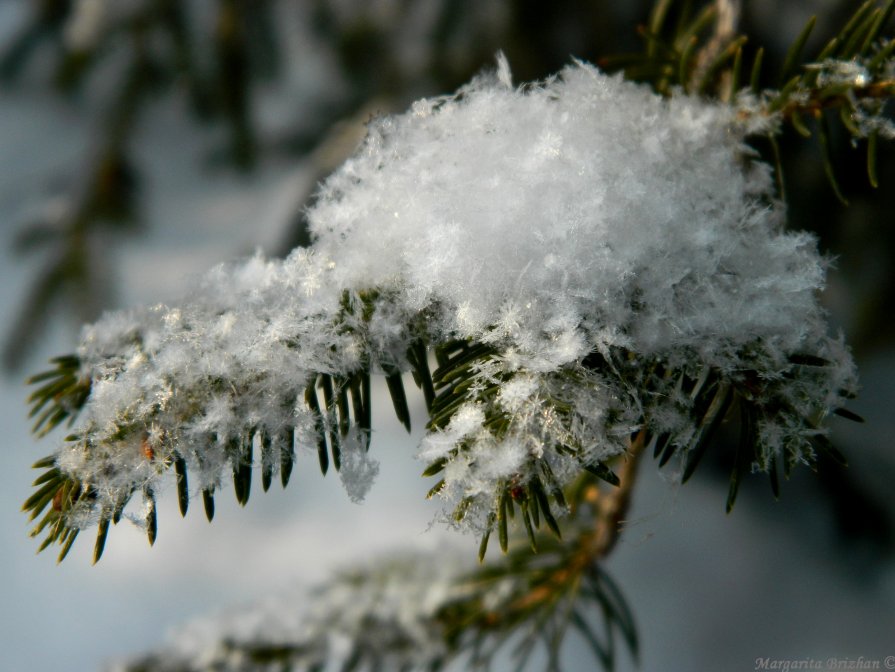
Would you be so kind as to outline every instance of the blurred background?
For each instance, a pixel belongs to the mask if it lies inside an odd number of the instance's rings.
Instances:
[[[505,51],[517,83],[546,77],[576,57],[598,63],[603,56],[641,50],[637,27],[647,21],[648,1],[413,0],[0,0],[0,301],[4,374],[0,380],[0,419],[5,435],[0,462],[0,668],[35,671],[100,669],[104,661],[157,646],[177,622],[324,579],[332,569],[395,548],[456,544],[475,552],[476,540],[441,530],[413,455],[424,423],[422,407],[416,408],[414,433],[409,437],[380,403],[372,449],[382,464],[379,480],[362,506],[351,505],[333,474],[323,480],[312,461],[300,462],[289,490],[256,495],[244,510],[221,496],[213,525],[197,510],[181,520],[170,492],[161,502],[159,538],[150,551],[141,532],[121,525],[110,537],[101,564],[90,567],[90,541],[78,541],[65,563],[56,567],[52,551],[37,557],[21,505],[30,492],[30,464],[54,449],[54,437],[39,444],[29,435],[23,378],[42,369],[47,358],[74,349],[80,324],[120,305],[174,301],[207,267],[260,250],[275,257],[309,241],[302,214],[316,183],[352,152],[371,116],[402,111],[419,97],[451,92]],[[825,302],[858,359],[864,389],[852,408],[868,420],[863,426],[833,419],[834,441],[849,456],[850,468],[798,469],[775,502],[764,477],[746,481],[731,516],[724,513],[729,464],[722,455],[683,488],[674,485],[672,470],[644,462],[627,530],[608,565],[631,603],[641,631],[640,670],[755,670],[756,659],[876,659],[895,654],[895,565],[893,557],[895,394],[893,148],[881,147],[878,190],[868,186],[863,154],[844,141],[834,147],[839,180],[850,206],[839,204],[826,181],[817,146],[786,136],[782,143],[791,227],[814,231],[832,263]],[[820,16],[809,54],[859,3],[836,0],[747,0],[740,28],[777,65],[810,14]],[[571,643],[567,670],[594,670],[589,654]],[[624,657],[620,669],[635,669],[634,661]]]

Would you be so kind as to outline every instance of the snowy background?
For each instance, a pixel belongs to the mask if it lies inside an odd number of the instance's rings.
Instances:
[[[30,491],[30,464],[52,450],[54,438],[37,444],[29,435],[21,374],[0,378],[0,424],[5,432],[0,466],[0,670],[98,670],[104,661],[160,645],[167,629],[190,618],[321,580],[337,565],[354,563],[391,548],[458,544],[475,553],[475,540],[429,527],[437,508],[423,499],[427,485],[413,456],[423,422],[417,407],[414,435],[408,437],[392,416],[387,401],[378,404],[372,450],[381,463],[380,477],[362,506],[351,504],[334,475],[322,479],[313,460],[299,461],[289,490],[262,494],[256,481],[249,505],[240,509],[228,488],[218,496],[215,523],[208,525],[197,501],[182,520],[171,492],[161,498],[158,541],[150,550],[142,533],[125,524],[112,531],[101,563],[90,567],[91,534],[77,541],[68,559],[57,567],[53,552],[38,555],[20,507]],[[805,469],[783,487],[782,500],[774,503],[764,479],[756,478],[742,492],[733,515],[724,515],[725,481],[702,473],[680,489],[646,460],[625,534],[608,565],[632,605],[642,638],[641,670],[753,670],[757,659],[849,658],[881,661],[895,653],[895,565],[866,544],[844,541],[835,533],[830,510]],[[206,143],[175,104],[156,104],[140,131],[139,158],[146,173],[145,234],[118,242],[114,250],[114,282],[121,305],[165,301],[177,297],[193,277],[219,261],[249,254],[258,247],[273,253],[284,236],[283,225],[319,169],[312,161],[267,161],[249,177],[198,170]],[[16,229],[53,188],[53,180],[76,170],[93,131],[90,105],[69,105],[37,86],[0,94],[0,311],[10,320],[34,276],[35,266],[9,253]],[[838,422],[838,443],[850,458],[852,473],[895,511],[889,476],[893,473],[895,351],[879,347],[860,364],[863,392],[853,409],[869,420],[858,429]],[[47,357],[71,350],[77,332],[61,318],[52,324],[52,335],[24,369],[35,371]],[[569,657],[569,672],[595,669],[584,650]],[[1,6],[0,31],[17,21],[17,11]],[[626,657],[620,669],[635,669]]]

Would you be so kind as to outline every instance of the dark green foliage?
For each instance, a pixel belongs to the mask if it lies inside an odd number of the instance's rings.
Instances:
[[[739,402],[740,416],[740,439],[737,447],[730,479],[726,508],[727,513],[731,512],[735,503],[740,484],[744,475],[750,470],[756,456],[753,448],[756,440],[755,435],[756,409],[751,405],[740,398]]]
[[[442,429],[448,425],[454,414],[463,404],[475,401],[485,412],[485,426],[499,439],[508,430],[512,419],[493,400],[499,390],[499,384],[492,383],[479,390],[475,385],[478,371],[492,358],[499,355],[493,346],[462,341],[454,341],[434,349],[439,366],[432,374],[434,398],[430,406],[429,429]],[[515,518],[518,505],[521,527],[525,529],[532,549],[539,547],[533,535],[543,519],[551,532],[560,538],[561,532],[551,507],[551,499],[559,510],[565,510],[567,505],[563,492],[546,460],[536,460],[535,471],[524,480],[509,480],[502,483],[495,494],[495,510],[484,530],[479,549],[479,556],[482,560],[486,554],[492,530],[496,527],[501,551],[507,552],[510,535],[510,521]],[[618,481],[607,466],[598,464],[582,464],[583,469],[599,475],[610,483]],[[426,477],[436,476],[443,470],[450,458],[441,458],[428,466],[422,474]],[[464,497],[454,509],[453,518],[458,522],[463,520],[472,501]],[[431,498],[442,489],[444,481],[439,481],[428,493]],[[466,443],[461,443],[451,456],[464,449]],[[565,447],[574,452],[574,447]]]
[[[508,555],[459,580],[455,598],[446,601],[431,617],[431,621],[417,624],[445,637],[445,655],[435,657],[422,667],[389,667],[388,653],[362,636],[354,640],[338,669],[370,672],[390,670],[413,672],[439,672],[460,663],[463,669],[490,670],[499,661],[505,665],[508,654],[514,670],[531,669],[537,648],[546,653],[549,661],[547,671],[561,672],[563,665],[562,647],[567,638],[578,637],[586,644],[595,662],[610,670],[616,662],[623,645],[636,661],[638,646],[636,628],[631,612],[619,589],[603,568],[596,564],[581,562],[583,547],[576,543],[570,548],[550,540],[537,560],[525,549],[512,549]],[[329,668],[325,647],[305,642],[282,642],[244,641],[228,638],[219,644],[224,655],[265,669],[322,671]],[[174,671],[170,661],[149,656],[128,664],[129,672]],[[415,644],[398,636],[388,644],[399,651]],[[367,622],[372,632],[378,631],[377,614],[371,614]]]
[[[790,76],[795,70],[800,60],[802,53],[816,22],[816,16],[812,16],[807,23],[791,46],[786,55],[779,75],[780,85],[782,86],[788,81]]]
[[[243,506],[248,502],[251,489],[253,457],[252,433],[247,436],[231,438],[228,448],[229,455],[232,466],[234,492],[237,502]]]
[[[361,428],[365,439],[369,442],[370,394],[369,374],[362,371],[345,378],[321,374],[306,389],[304,399],[308,409],[317,417],[317,447],[322,473],[326,473],[331,458],[336,469],[340,466],[340,442],[353,423]],[[496,354],[490,346],[455,342],[437,349],[436,355],[441,364],[433,374],[429,372],[426,349],[418,340],[410,350],[412,371],[425,396],[430,395],[430,427],[445,426],[466,397],[476,363]],[[74,418],[89,396],[90,382],[77,380],[80,361],[74,356],[55,359],[56,368],[31,379],[34,384],[43,384],[30,398],[36,412],[44,411],[35,430],[45,433],[67,418]],[[293,458],[290,429],[285,429],[274,441],[265,431],[253,430],[240,437],[232,437],[228,444],[235,498],[243,506],[249,501],[254,461],[253,446],[256,436],[261,448],[262,487],[268,489],[277,463],[274,452],[279,449],[281,477],[287,484]],[[559,535],[560,530],[550,504],[551,498],[562,511],[568,505],[547,463],[541,463],[539,476],[526,483],[507,483],[502,495],[502,511],[513,517],[517,505],[532,545],[536,546],[532,536],[543,519],[554,534]],[[181,513],[185,515],[189,505],[188,468],[186,458],[175,450],[170,457],[159,459],[150,448],[144,448],[146,459],[155,460],[163,467],[173,467]],[[397,418],[404,423],[409,423],[409,410],[401,376],[394,372],[387,377]],[[25,504],[28,511],[51,499],[65,479],[52,462],[45,465],[51,469],[43,477],[54,484],[37,492],[45,498],[32,498]],[[107,521],[117,522],[132,493],[113,511],[101,511],[96,557],[100,557],[108,531]],[[53,514],[58,521],[52,541],[72,542],[64,517],[76,502],[65,500]],[[214,488],[202,492],[206,515],[210,521],[214,515]],[[605,465],[582,465],[611,483],[618,481]],[[502,548],[506,548],[509,536],[507,516],[500,516],[495,521],[499,528]],[[508,419],[498,412],[489,424],[497,431],[506,427]],[[470,502],[465,500],[456,508],[455,517],[461,521]],[[425,470],[427,477],[439,473],[444,467],[444,460]],[[153,506],[149,536],[154,539],[157,530]],[[440,490],[443,481],[430,490],[430,497]],[[484,393],[493,396],[497,390],[496,385]],[[151,494],[144,493],[146,501],[155,502]],[[79,437],[73,434],[67,441],[80,441]],[[487,534],[481,548],[487,548]],[[130,430],[123,428],[121,438]]]
[[[715,432],[725,417],[733,399],[733,392],[729,383],[722,380],[712,392],[709,407],[699,422],[697,430],[687,449],[687,458],[682,477],[682,482],[686,482],[693,474],[708,445],[710,438],[714,436]]]
[[[830,121],[833,116],[853,141],[867,144],[867,173],[870,184],[877,187],[876,164],[877,137],[875,133],[865,134],[856,122],[859,106],[882,109],[883,102],[895,95],[895,83],[886,78],[885,64],[895,48],[895,40],[880,39],[895,9],[895,2],[888,0],[881,6],[874,0],[870,0],[860,6],[841,30],[815,54],[806,54],[806,47],[817,19],[812,16],[792,43],[776,76],[780,91],[768,91],[763,114],[778,113],[784,123],[806,138],[816,135],[828,181],[839,200],[847,205],[833,168]],[[673,0],[661,0],[655,4],[648,28],[641,33],[646,45],[641,53],[608,57],[602,63],[603,67],[624,69],[627,78],[648,82],[660,93],[668,95],[677,86],[690,93],[714,95],[723,100],[733,100],[743,78],[745,36],[725,35],[718,46],[719,35],[712,29],[718,17],[716,3],[708,3],[696,14],[691,13],[690,3]],[[827,60],[864,62],[868,75],[867,80],[843,84],[819,81],[820,64]],[[754,94],[761,92],[761,82],[774,79],[763,72],[764,50],[758,47],[751,60],[748,85]],[[775,132],[769,131],[766,138],[771,145],[782,197],[782,170]],[[677,14],[677,21],[668,20],[672,14]]]
[[[326,414],[323,418],[323,424],[327,429],[330,450],[336,471],[340,470],[341,462],[341,438],[338,427],[344,423],[341,417],[334,421],[338,410],[342,410],[336,408],[336,396],[333,388],[332,377],[324,374],[319,376],[320,381],[319,386],[323,393]],[[344,421],[347,427],[347,418]]]
[[[27,385],[41,385],[30,394],[27,401],[31,406],[28,418],[36,418],[32,430],[38,437],[44,436],[67,419],[70,426],[81,407],[85,404],[90,393],[91,383],[89,379],[84,380],[80,378],[80,359],[73,355],[54,358],[51,362],[55,368],[28,378]]]
[[[507,555],[499,561],[484,565],[469,578],[470,597],[449,602],[437,615],[445,627],[452,660],[459,658],[470,669],[490,669],[499,653],[509,651],[514,670],[523,670],[530,665],[535,648],[540,646],[548,654],[548,670],[562,671],[562,647],[567,637],[574,633],[584,640],[594,657],[605,669],[612,669],[617,657],[616,641],[619,637],[636,659],[638,639],[632,615],[620,591],[597,561],[589,557],[589,545],[592,540],[585,528],[578,528],[578,533],[565,544],[552,535],[535,532],[529,536],[530,543],[540,549],[539,555],[534,556],[526,545],[511,546]],[[578,524],[583,524],[592,513],[582,509]],[[494,601],[497,594],[505,596]]]
[[[687,391],[692,400],[689,414],[696,431],[687,443],[678,443],[669,433],[651,437],[652,452],[662,468],[673,456],[680,456],[683,461],[682,482],[692,477],[723,422],[727,420],[733,409],[738,409],[737,440],[733,455],[726,508],[728,513],[732,510],[743,478],[764,463],[774,497],[779,497],[780,485],[778,470],[778,457],[774,455],[763,457],[759,449],[758,424],[762,419],[770,420],[782,413],[798,415],[795,410],[783,397],[776,395],[774,381],[761,381],[755,372],[744,371],[733,377],[726,377],[715,371],[703,370],[697,378],[678,372],[681,390]],[[832,365],[829,361],[809,353],[797,353],[789,357],[791,371],[796,367],[809,367],[820,368]],[[810,439],[815,450],[831,456],[838,462],[845,463],[844,457],[822,433],[812,434]],[[836,414],[857,422],[864,421],[856,414],[843,408],[833,410]],[[792,458],[781,456],[786,479],[794,463]],[[815,427],[816,418],[800,417],[800,423],[807,428]]]
[[[294,441],[293,433],[287,430],[281,433],[279,442],[280,454],[280,475],[282,487],[285,488],[288,484],[294,465],[295,454],[293,445]]]
[[[418,387],[422,390],[427,410],[430,412],[435,398],[434,383],[429,367],[428,360],[428,354],[426,348],[421,340],[416,340],[408,351],[407,356],[410,364],[414,380]]]
[[[409,433],[411,429],[410,422],[410,414],[401,374],[397,370],[386,371],[386,381],[391,398],[398,420],[404,425]]]
[[[154,545],[157,535],[157,517],[155,497],[153,491],[149,488],[144,488],[143,493],[144,502],[147,507],[146,526],[147,537],[150,545]]]
[[[189,499],[189,490],[186,463],[184,459],[181,455],[177,454],[174,459],[174,465],[175,469],[179,509],[183,517],[187,514]]]
[[[836,178],[833,163],[830,144],[830,129],[826,114],[821,110],[817,110],[814,115],[818,125],[818,135],[819,143],[822,153],[824,169],[832,189],[836,196],[843,205],[848,205],[848,202],[843,195]]]
[[[493,510],[484,527],[478,555],[483,562],[494,530],[504,556],[469,576],[469,593],[445,606],[436,617],[445,628],[451,655],[431,666],[436,671],[460,656],[472,666],[489,667],[497,652],[512,646],[518,670],[524,668],[537,644],[546,647],[549,670],[561,670],[561,647],[567,633],[577,633],[605,669],[613,668],[620,638],[636,656],[637,640],[633,619],[619,591],[602,569],[594,547],[593,522],[600,515],[581,494],[601,480],[615,487],[622,485],[612,462],[582,463],[580,480],[563,490],[545,459],[531,475],[503,480],[494,494]],[[769,381],[748,370],[732,372],[666,368],[666,363],[639,361],[634,353],[617,350],[608,361],[594,353],[578,364],[646,393],[667,391],[667,381],[675,381],[694,432],[686,437],[652,429],[648,405],[638,425],[660,467],[678,457],[685,483],[705,460],[729,416],[738,416],[726,506],[731,512],[746,473],[764,467],[774,496],[780,493],[780,470],[787,479],[795,461],[787,454],[761,455],[758,433],[762,420],[798,413]],[[480,388],[477,371],[501,353],[492,345],[461,340],[430,345],[423,327],[401,361],[364,363],[356,372],[318,372],[303,391],[303,402],[314,417],[320,471],[340,470],[343,442],[355,427],[369,447],[371,424],[370,372],[378,367],[383,371],[397,419],[410,431],[410,409],[401,370],[408,367],[428,409],[428,430],[445,429],[460,406],[474,399],[486,410],[486,427],[500,438],[513,422],[493,400],[512,374]],[[886,100],[895,93],[891,81],[879,81],[895,43],[881,39],[895,5],[862,4],[846,26],[811,59],[804,56],[815,22],[812,18],[793,42],[777,75],[781,88],[766,99],[765,108],[806,139],[816,135],[833,192],[845,203],[833,166],[832,139],[840,127],[853,138],[861,138],[855,100]],[[717,15],[714,3],[692,12],[692,3],[658,0],[643,35],[645,52],[609,61],[664,94],[676,88],[731,101],[746,78],[754,94],[771,76],[763,71],[764,50],[750,51],[744,36],[730,35],[712,50],[707,47]],[[187,78],[197,109],[218,107],[232,129],[232,156],[239,165],[250,166],[257,150],[249,119],[251,79],[245,31],[251,29],[249,4],[223,0],[215,45],[219,73],[236,72],[232,87]],[[58,543],[62,561],[80,531],[70,524],[71,513],[89,511],[99,519],[93,561],[101,558],[111,524],[118,523],[133,491],[109,510],[100,510],[94,489],[62,472],[52,456],[33,465],[42,471],[23,509],[37,522],[31,536],[45,535],[39,550]],[[267,492],[278,469],[283,487],[288,484],[295,460],[293,427],[274,432],[251,427],[228,443],[235,498],[242,506],[248,502],[258,441],[262,489]],[[43,436],[65,420],[72,421],[90,396],[90,379],[82,380],[77,356],[53,359],[53,369],[28,380],[38,387],[29,398],[35,433]],[[116,140],[107,158],[108,180],[118,188],[103,193],[98,185],[74,230],[82,234],[93,217],[126,221],[132,214],[131,170],[122,140]],[[863,59],[871,81],[852,85],[821,83],[814,64],[828,58]],[[187,72],[191,72],[189,38],[177,3],[162,2],[157,11]],[[162,470],[173,466],[180,512],[185,516],[189,502],[188,459],[175,449],[162,457],[147,454]],[[284,664],[301,651],[287,646],[247,646],[230,641],[225,645],[260,664]],[[345,315],[369,321],[377,291],[344,298]],[[845,458],[820,432],[810,438],[818,459],[844,466]],[[60,80],[75,86],[91,65],[92,55],[83,55],[67,63]],[[148,91],[152,64],[136,63],[128,95],[136,98]],[[155,492],[140,490],[147,511],[146,532],[151,545],[157,537]],[[343,669],[378,669],[372,653],[358,649],[350,655]],[[877,186],[877,133],[867,136],[867,171],[870,184]],[[809,352],[792,355],[789,368],[829,366],[829,362]],[[112,117],[123,139],[136,114],[123,105]],[[427,466],[422,476],[437,477],[464,446]],[[66,280],[52,268],[40,296],[51,297]],[[207,520],[214,518],[214,485],[201,490]],[[464,498],[453,511],[454,521],[463,521],[472,502]],[[777,136],[769,134],[783,196]],[[834,413],[860,423],[860,416],[842,407]],[[798,418],[808,429],[817,429],[815,416]],[[512,585],[494,604],[495,585]],[[428,492],[430,498],[444,489],[443,477]],[[557,446],[557,450],[576,456],[577,446]],[[431,372],[428,359],[431,345],[438,367]],[[74,434],[65,441],[81,442]]]
[[[324,430],[323,417],[321,413],[317,395],[314,384],[308,386],[305,393],[305,399],[307,406],[315,416],[316,422],[317,450],[321,473],[325,475],[328,469],[329,461]]]
[[[104,549],[109,527],[110,519],[106,518],[102,518],[98,525],[98,531],[94,549],[93,564],[97,563],[101,557]]]
[[[617,351],[610,362],[593,353],[582,364],[606,376],[632,377],[624,383],[651,386],[650,380],[673,381],[692,403],[688,410],[697,431],[683,444],[667,433],[649,437],[650,448],[662,466],[676,455],[684,460],[683,480],[692,477],[731,407],[740,411],[740,438],[734,459],[727,505],[731,510],[744,474],[763,458],[758,454],[756,424],[763,417],[781,412],[781,408],[754,399],[768,399],[769,389],[758,394],[756,375],[743,371],[733,379],[704,368],[696,377],[681,371],[667,370],[657,363],[644,365],[631,353]],[[430,375],[425,347],[420,343],[411,348],[414,377],[425,395],[428,380],[432,382],[429,429],[445,428],[456,410],[474,394],[486,410],[486,425],[498,435],[509,428],[511,420],[493,400],[499,388],[496,383],[482,389],[472,384],[478,370],[498,353],[492,346],[455,340],[434,350],[439,366]],[[526,480],[505,480],[495,493],[495,512],[483,532],[479,552],[483,559],[495,528],[500,548],[507,553],[514,530],[522,531],[532,552],[543,549],[543,530],[559,540],[563,533],[556,514],[569,510],[569,502],[546,460],[540,460]],[[331,461],[339,468],[340,443],[353,425],[359,427],[368,441],[369,405],[369,374],[361,371],[349,376],[318,375],[305,389],[304,402],[316,418],[318,455],[323,474]],[[292,429],[286,428],[273,437],[264,430],[253,430],[230,440],[228,449],[232,466],[234,494],[241,505],[248,503],[254,463],[253,448],[256,438],[260,447],[262,485],[266,491],[278,466],[285,486],[293,463]],[[34,384],[42,384],[31,401],[57,422],[75,415],[89,395],[89,383],[79,382],[75,375],[80,365],[75,357],[55,359],[56,369],[34,377]],[[88,507],[95,496],[88,488],[78,489],[76,497],[62,497],[33,533],[37,534],[52,523],[45,545],[56,541],[66,553],[74,539],[65,517],[75,504]],[[36,518],[62,489],[68,494],[81,486],[68,480],[50,460],[35,466],[47,470],[34,484],[39,488],[24,506]],[[187,461],[178,451],[159,459],[149,450],[146,458],[156,460],[161,467],[173,467],[181,512],[185,515],[189,500]],[[99,560],[108,532],[108,521],[116,522],[130,495],[113,511],[100,511],[95,556]],[[617,487],[620,481],[608,463],[581,463],[582,473]],[[398,420],[410,419],[401,376],[392,373],[392,398]],[[791,356],[792,367],[823,368],[831,363],[807,352]],[[153,493],[142,493],[151,506],[147,535],[154,541],[156,530]],[[422,472],[425,477],[439,476],[448,462],[448,457],[433,462]],[[202,491],[207,519],[214,518],[213,487]],[[463,498],[452,513],[455,521],[462,521],[472,501]],[[815,439],[818,449],[836,458],[841,457],[823,436]],[[768,469],[774,495],[779,494],[779,479],[774,458]],[[442,478],[429,491],[428,497],[438,494],[445,484]],[[850,419],[857,417],[842,408],[836,412]],[[575,455],[574,445],[557,448]],[[81,440],[74,434],[68,441]],[[648,428],[649,416],[642,420]]]
[[[316,419],[318,455],[322,474],[326,474],[331,460],[337,471],[341,465],[341,443],[353,425],[359,429],[362,440],[369,446],[371,417],[370,373],[361,369],[348,377],[320,374],[306,387],[304,402]],[[52,456],[35,463],[35,468],[46,470],[33,484],[39,489],[26,501],[23,509],[30,512],[33,521],[52,501],[53,505],[33,531],[32,537],[48,529],[48,534],[40,550],[55,542],[63,546],[60,560],[64,558],[77,535],[78,529],[68,526],[67,517],[76,506],[91,508],[96,496],[90,487],[68,477],[59,470]],[[66,420],[72,422],[89,398],[92,381],[80,378],[81,361],[76,355],[52,359],[53,368],[30,378],[28,383],[39,387],[29,396],[30,416],[37,417],[32,431],[42,437]],[[254,444],[257,439],[259,445],[262,488],[267,492],[278,467],[283,488],[288,484],[294,464],[293,428],[287,427],[272,435],[262,429],[252,429],[242,436],[232,437],[226,445],[231,465],[234,494],[238,503],[243,506],[248,503],[255,463]],[[144,443],[143,451],[146,458],[162,468],[173,468],[179,507],[182,515],[186,515],[190,500],[187,458],[175,449],[168,457],[157,457],[153,449]],[[125,507],[135,493],[129,492],[113,511],[97,511],[99,528],[94,553],[95,562],[101,557],[111,522],[117,524]],[[401,374],[395,370],[388,378],[397,417],[409,429],[410,416]],[[413,374],[425,391],[431,384],[425,345],[419,340],[413,347]],[[144,491],[143,496],[150,509],[146,534],[153,542],[157,534],[154,494]],[[214,516],[214,486],[202,490],[205,514],[210,522]],[[123,439],[137,430],[122,426],[119,438]],[[81,436],[74,434],[65,438],[68,443],[81,442]]]
[[[261,462],[262,482],[262,488],[264,492],[268,491],[272,482],[274,466],[273,453],[273,446],[270,436],[266,433],[262,433],[261,438],[262,458]]]
[[[214,517],[215,508],[214,501],[214,488],[208,488],[202,491],[204,510],[208,521],[211,522]]]
[[[43,514],[31,532],[33,538],[45,532],[44,539],[39,547],[39,553],[54,543],[62,546],[57,561],[61,562],[67,554],[79,530],[68,525],[66,515],[71,509],[84,503],[90,503],[96,496],[90,487],[62,473],[55,465],[55,460],[52,455],[35,463],[32,468],[45,470],[34,482],[34,486],[39,488],[24,502],[22,509],[29,514],[29,520],[33,521]],[[100,556],[105,540],[106,531],[101,529],[102,543],[97,542],[96,560]]]

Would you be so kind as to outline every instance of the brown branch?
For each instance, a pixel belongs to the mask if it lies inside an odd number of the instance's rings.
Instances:
[[[643,453],[646,441],[646,430],[641,430],[632,441],[626,456],[626,460],[619,475],[620,484],[616,489],[604,494],[595,487],[596,493],[597,523],[592,535],[589,551],[592,560],[601,559],[611,552],[618,540],[625,517],[629,509],[638,466]]]
[[[647,435],[646,430],[641,430],[632,441],[626,455],[626,459],[619,475],[620,484],[613,490],[604,493],[596,484],[588,486],[583,498],[594,510],[596,520],[595,527],[580,535],[575,544],[575,549],[567,561],[553,571],[546,579],[531,590],[509,604],[504,614],[522,614],[540,605],[559,599],[579,584],[581,576],[589,567],[609,554],[617,542],[630,505],[640,459],[644,451]],[[486,621],[499,622],[499,615],[491,613],[486,616]]]
[[[845,103],[852,104],[852,97],[847,94],[852,93],[853,98],[858,101],[871,99],[880,101],[895,96],[895,80],[890,79],[872,83],[866,86],[850,88],[847,92],[839,91],[825,94],[823,89],[812,91],[812,95],[805,101],[793,100],[788,102],[780,109],[780,113],[785,120],[789,120],[793,115],[802,113],[811,115],[826,109],[836,108]]]

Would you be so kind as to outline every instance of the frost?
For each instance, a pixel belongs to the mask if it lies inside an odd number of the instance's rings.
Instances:
[[[64,447],[57,463],[98,490],[98,507],[112,507],[126,493],[153,485],[174,453],[183,457],[198,487],[216,486],[223,471],[257,445],[291,448],[314,450],[324,435],[342,442],[342,480],[352,500],[362,499],[379,467],[366,455],[365,434],[339,425],[331,408],[316,416],[313,405],[327,406],[321,380],[329,381],[339,395],[361,371],[391,374],[409,369],[408,347],[421,342],[433,347],[463,338],[491,349],[466,371],[464,401],[422,441],[421,459],[445,462],[440,494],[448,503],[467,502],[465,524],[476,530],[487,525],[497,489],[548,474],[560,487],[589,466],[625,452],[631,433],[644,427],[683,447],[692,435],[693,398],[675,373],[645,387],[649,371],[675,371],[696,380],[711,370],[755,392],[757,404],[781,409],[777,416],[757,419],[763,462],[781,452],[800,462],[810,453],[804,418],[821,420],[855,384],[852,362],[843,345],[827,337],[825,316],[817,300],[827,270],[811,235],[784,231],[784,210],[773,191],[771,172],[745,143],[747,133],[768,130],[740,112],[757,102],[744,96],[733,107],[676,94],[669,99],[579,62],[546,81],[514,88],[505,58],[494,73],[481,75],[454,95],[416,102],[408,113],[374,120],[359,151],[320,186],[307,216],[315,242],[280,261],[256,257],[213,269],[182,303],[107,315],[84,331],[79,352],[83,377],[93,381],[78,440]],[[800,353],[825,359],[829,366],[793,368],[789,358]],[[824,66],[823,77],[855,77],[861,73]],[[267,454],[259,461],[275,470],[280,462]]]

